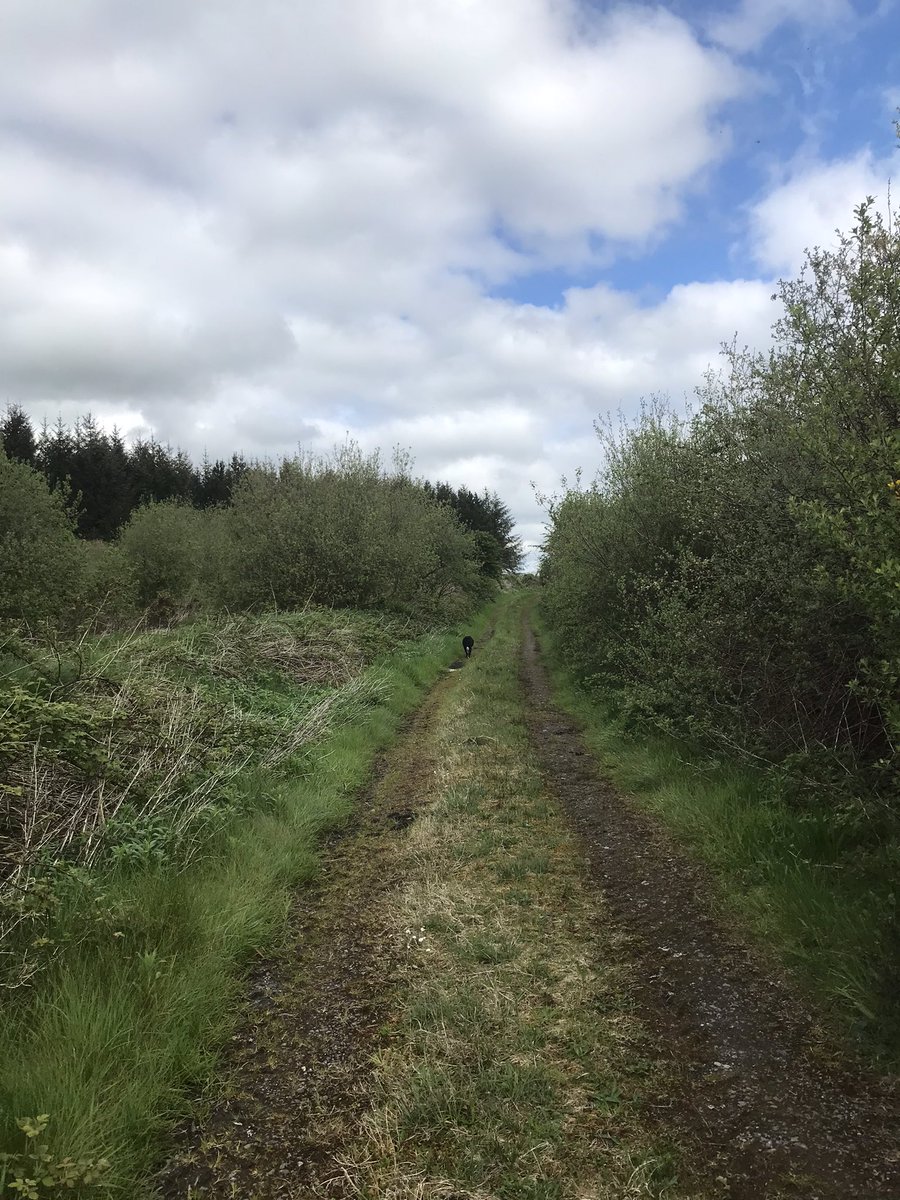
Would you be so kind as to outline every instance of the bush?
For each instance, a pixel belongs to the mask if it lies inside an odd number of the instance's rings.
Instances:
[[[60,493],[50,491],[43,477],[24,463],[10,460],[0,449],[0,618],[33,622],[46,619],[59,620],[71,610],[72,598],[80,587],[82,562],[71,516]]]
[[[659,403],[648,407],[635,427],[599,429],[605,452],[604,468],[591,488],[571,491],[553,504],[542,572],[547,608],[570,660],[583,672],[618,690],[626,710],[671,731],[775,767],[779,777],[818,805],[829,804],[835,819],[881,828],[896,815],[900,798],[894,753],[900,734],[900,327],[900,233],[872,214],[868,203],[859,208],[857,225],[835,252],[812,252],[803,277],[780,288],[785,316],[776,326],[776,346],[767,357],[730,350],[724,374],[710,377],[699,391],[701,406],[692,420],[676,418]]]
[[[113,628],[121,623],[137,616],[137,586],[133,565],[120,545],[97,541],[81,541],[79,545],[82,561],[81,586],[79,592],[79,616],[83,622],[89,622],[100,628]]]
[[[277,470],[260,467],[249,472],[238,487],[227,518],[233,549],[227,593],[231,604],[243,607],[298,608],[309,602],[418,611],[459,602],[467,606],[492,586],[479,575],[479,549],[474,535],[465,533],[451,509],[435,501],[401,469],[385,474],[378,455],[364,456],[351,444],[329,459],[299,458],[284,461]]]
[[[143,607],[150,608],[156,618],[165,619],[197,602],[199,598],[203,559],[205,514],[181,501],[165,501],[146,505],[133,515],[120,535],[119,544],[134,577],[137,601]]]

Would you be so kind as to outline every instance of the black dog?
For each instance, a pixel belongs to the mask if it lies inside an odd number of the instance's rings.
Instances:
[[[474,639],[468,635],[462,639],[462,643],[466,658],[470,658],[474,644]]]

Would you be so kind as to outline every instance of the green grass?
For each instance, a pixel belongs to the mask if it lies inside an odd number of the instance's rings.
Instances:
[[[867,1053],[896,1065],[900,1060],[900,979],[896,933],[891,934],[900,851],[896,845],[856,842],[836,826],[827,813],[794,808],[776,798],[767,777],[735,762],[711,762],[681,742],[649,730],[639,735],[626,730],[610,699],[587,693],[564,667],[552,636],[536,613],[535,622],[551,668],[557,702],[583,726],[586,742],[612,780],[667,824],[679,838],[710,865],[724,906],[747,926],[763,946],[782,960],[829,1018]]]
[[[291,770],[249,770],[232,784],[241,800],[207,845],[188,865],[156,859],[97,869],[61,891],[46,928],[57,952],[33,986],[8,994],[0,1037],[0,1150],[18,1154],[24,1142],[15,1119],[49,1113],[48,1131],[41,1139],[57,1156],[110,1160],[100,1191],[129,1195],[150,1168],[165,1124],[186,1109],[186,1085],[202,1080],[213,1067],[216,1046],[227,1033],[240,983],[240,966],[279,937],[292,893],[316,874],[316,844],[324,832],[346,820],[356,795],[369,777],[374,756],[390,742],[402,720],[457,652],[457,634],[426,635],[401,643],[386,660],[378,621],[371,621],[371,653],[382,658],[367,670],[377,683],[330,733],[289,764]],[[197,635],[187,630],[153,636],[169,661],[181,662],[185,645],[202,660]],[[285,689],[280,684],[265,701],[277,709]],[[224,691],[229,685],[210,670],[210,686]],[[484,614],[471,624],[477,637],[488,621]],[[265,690],[265,680],[251,678],[245,687]],[[0,1171],[0,1196],[8,1194]],[[346,618],[332,614],[332,628]],[[314,618],[327,626],[327,615]]]

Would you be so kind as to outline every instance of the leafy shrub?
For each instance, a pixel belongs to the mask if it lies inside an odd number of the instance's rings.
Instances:
[[[133,564],[119,544],[96,541],[81,541],[79,545],[81,556],[81,582],[78,597],[80,615],[83,621],[102,628],[112,628],[137,615],[137,584]]]
[[[829,804],[834,820],[882,829],[896,817],[900,797],[894,752],[900,731],[900,232],[873,213],[868,202],[858,209],[856,226],[834,252],[813,251],[801,279],[781,285],[784,316],[775,327],[776,347],[766,356],[730,350],[724,374],[710,376],[699,392],[701,407],[691,419],[678,419],[658,403],[648,407],[634,427],[599,429],[606,461],[594,484],[554,500],[542,572],[546,605],[570,660],[583,672],[618,690],[624,706],[638,718],[777,768],[777,776],[817,805]]]
[[[26,464],[11,460],[0,449],[0,619],[35,621],[61,618],[70,610],[72,597],[80,586],[81,560],[71,518],[61,494],[49,490],[44,479]]]
[[[237,489],[227,518],[234,542],[230,597],[235,606],[293,608],[312,602],[349,606],[424,610],[461,598],[466,607],[490,589],[480,574],[481,551],[475,535],[464,532],[452,510],[429,495],[401,469],[387,475],[377,454],[366,457],[351,443],[329,459],[299,458],[284,461],[278,469],[260,468],[249,471]]]
[[[141,606],[152,608],[155,617],[166,618],[196,602],[199,592],[204,529],[206,514],[178,500],[151,503],[140,509],[132,516],[120,535],[119,544],[134,576],[137,599]]]

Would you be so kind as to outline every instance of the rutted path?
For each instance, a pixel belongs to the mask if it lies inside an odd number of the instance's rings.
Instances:
[[[505,612],[493,644],[434,689],[359,802],[355,825],[326,848],[321,883],[298,893],[285,946],[257,963],[247,981],[242,1017],[225,1055],[218,1094],[181,1133],[157,1184],[164,1200],[350,1200],[608,1200],[663,1196],[678,1200],[850,1200],[900,1200],[898,1112],[887,1085],[841,1066],[791,992],[740,941],[717,924],[702,871],[604,781],[571,722],[554,707],[534,636],[526,625],[520,657],[515,610]]]
[[[813,1200],[900,1198],[900,1107],[888,1081],[867,1077],[832,1053],[811,1017],[781,980],[742,942],[712,919],[714,905],[701,868],[677,849],[654,821],[634,808],[603,779],[571,721],[555,708],[533,631],[526,624],[522,673],[530,702],[528,722],[549,785],[579,835],[588,872],[599,887],[613,915],[631,937],[631,950],[637,969],[636,1001],[644,1022],[666,1048],[677,1071],[676,1096],[658,1109],[659,1120],[672,1121],[690,1141],[698,1175],[721,1185],[726,1196],[750,1200],[783,1194]]]

